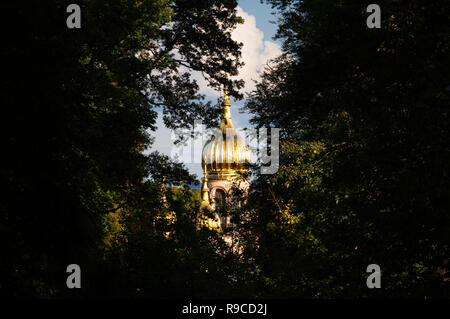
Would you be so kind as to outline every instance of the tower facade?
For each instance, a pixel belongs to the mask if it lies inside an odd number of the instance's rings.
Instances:
[[[225,87],[221,121],[220,127],[214,131],[214,132],[204,145],[202,152],[202,164],[204,176],[202,187],[202,207],[210,212],[215,218],[204,218],[208,227],[218,229],[225,232],[233,227],[230,221],[230,217],[227,213],[231,204],[236,203],[234,190],[238,189],[242,195],[247,193],[249,184],[246,174],[248,170],[250,155],[248,146],[245,140],[237,131],[234,127],[231,118],[230,105],[227,87]]]

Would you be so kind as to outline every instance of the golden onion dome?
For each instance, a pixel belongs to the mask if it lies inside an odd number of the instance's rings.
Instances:
[[[223,112],[221,122],[220,129],[215,132],[205,144],[202,151],[202,167],[209,178],[215,178],[224,179],[234,177],[240,173],[247,172],[250,156],[248,145],[245,140],[234,127],[231,120],[230,105],[228,98],[228,91],[225,86],[224,91]]]

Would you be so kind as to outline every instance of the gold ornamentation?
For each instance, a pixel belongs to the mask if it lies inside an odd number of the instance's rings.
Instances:
[[[224,99],[222,104],[223,108],[220,130],[217,130],[205,144],[202,153],[202,165],[206,176],[211,179],[234,179],[238,178],[244,173],[248,171],[248,165],[250,156],[248,146],[245,141],[240,135],[234,127],[231,119],[230,104],[228,96],[228,89],[226,85],[224,88]]]

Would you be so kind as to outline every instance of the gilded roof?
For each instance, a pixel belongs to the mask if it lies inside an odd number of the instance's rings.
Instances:
[[[230,104],[228,97],[228,91],[225,86],[224,93],[223,110],[220,128],[216,130],[210,138],[205,144],[202,151],[202,168],[210,175],[223,175],[223,177],[234,175],[239,172],[244,172],[248,170],[248,165],[250,158],[249,148],[245,140],[234,127],[231,119]]]

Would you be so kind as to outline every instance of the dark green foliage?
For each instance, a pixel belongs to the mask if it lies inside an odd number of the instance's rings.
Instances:
[[[450,195],[449,174],[449,91],[448,3],[421,1],[379,1],[382,15],[381,29],[366,28],[366,5],[358,1],[273,1],[269,2],[283,12],[278,34],[284,41],[285,53],[264,75],[246,106],[255,116],[253,122],[259,126],[273,126],[282,128],[281,167],[275,176],[260,176],[249,204],[257,211],[252,219],[255,234],[259,236],[260,249],[255,253],[257,263],[261,265],[267,296],[336,297],[436,297],[449,296],[448,265],[450,249],[450,218],[448,212]],[[382,273],[382,289],[369,290],[366,286],[366,266],[372,263],[380,264]]]
[[[148,215],[155,213],[159,198],[150,195],[158,187],[161,175],[154,172],[148,158],[141,152],[150,145],[149,129],[155,129],[156,107],[163,107],[168,126],[190,125],[209,106],[198,93],[198,85],[189,76],[191,70],[202,71],[216,88],[220,82],[239,88],[243,83],[227,81],[223,73],[236,74],[239,64],[239,45],[231,40],[229,30],[241,20],[236,15],[236,1],[197,1],[135,0],[107,1],[88,0],[76,2],[81,8],[81,29],[69,29],[66,25],[68,0],[45,0],[2,4],[7,32],[1,51],[2,69],[1,90],[1,147],[4,161],[0,173],[2,199],[0,205],[0,236],[2,251],[0,266],[1,295],[50,297],[95,293],[102,271],[99,265],[102,256],[103,222],[106,215],[120,207],[129,207],[131,201]],[[72,263],[80,264],[86,279],[83,291],[70,291],[65,287],[66,267]],[[167,182],[176,184],[188,174],[181,166],[173,164],[168,170]],[[136,203],[141,181],[153,172],[152,182],[146,183],[145,193],[153,202],[140,204]],[[170,260],[178,257],[171,248],[161,254],[154,248],[150,248],[147,258]],[[186,180],[189,184],[193,177]]]

